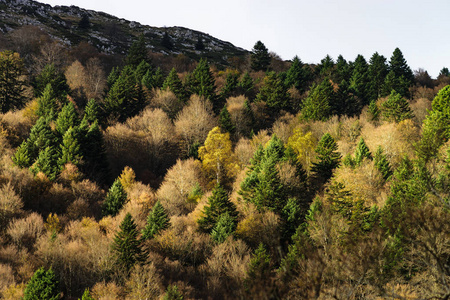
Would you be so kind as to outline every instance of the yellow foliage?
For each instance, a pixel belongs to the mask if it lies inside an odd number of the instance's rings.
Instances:
[[[47,218],[46,220],[45,227],[48,232],[58,232],[61,230],[61,226],[59,218],[57,215],[57,214],[50,213]]]
[[[202,167],[211,178],[214,178],[213,182],[221,183],[225,180],[233,178],[239,170],[237,160],[232,150],[232,144],[230,138],[229,133],[221,133],[220,128],[215,126],[208,134],[204,146],[200,147],[198,151],[200,157],[202,161]]]
[[[119,178],[119,180],[122,185],[122,186],[127,193],[128,193],[131,188],[136,182],[135,178],[136,176],[134,171],[131,167],[127,166],[123,169],[123,170]]]
[[[287,145],[293,149],[296,152],[298,161],[303,165],[306,170],[309,170],[311,165],[311,161],[315,154],[316,141],[311,132],[307,132],[306,134],[303,134],[303,130],[297,126],[294,130],[293,136],[289,137]]]

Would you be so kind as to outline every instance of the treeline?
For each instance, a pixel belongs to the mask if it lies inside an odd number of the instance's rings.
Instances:
[[[1,157],[0,170],[0,275],[0,291],[4,299],[194,299],[276,299],[343,298],[446,299],[450,294],[449,169],[450,72],[444,67],[436,81],[423,70],[412,72],[398,47],[389,60],[375,52],[368,62],[359,54],[352,63],[339,56],[335,61],[327,55],[318,65],[304,64],[298,57],[284,63],[258,41],[246,61],[227,69],[210,65],[203,59],[182,69],[160,64],[148,50],[142,36],[136,40],[123,60],[96,55],[80,61],[83,48],[60,49],[66,56],[46,55],[54,43],[44,43],[36,50],[11,49],[0,52]],[[36,69],[44,59],[49,62]]]

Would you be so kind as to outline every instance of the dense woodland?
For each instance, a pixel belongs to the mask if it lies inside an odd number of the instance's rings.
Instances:
[[[88,44],[63,46],[37,28],[24,27],[25,34],[1,35],[0,51],[0,292],[3,299],[247,299],[450,299],[450,285],[450,72],[444,67],[436,80],[424,70],[411,71],[400,49],[395,49],[389,59],[375,52],[368,60],[359,54],[353,61],[327,56],[316,65],[305,64],[297,57],[285,62],[258,41],[247,59],[230,58],[228,67],[211,64],[205,59],[196,62],[185,57],[150,53],[143,36],[138,36],[125,57],[102,54]]]

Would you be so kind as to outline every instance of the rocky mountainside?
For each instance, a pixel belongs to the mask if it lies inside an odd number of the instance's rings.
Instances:
[[[30,0],[0,0],[0,32],[7,33],[27,25],[36,25],[53,37],[68,45],[76,45],[82,41],[87,41],[101,52],[109,54],[125,54],[131,44],[137,36],[144,35],[148,47],[152,52],[167,54],[178,54],[182,53],[191,58],[196,59],[206,56],[210,61],[220,64],[226,65],[231,57],[244,57],[248,51],[213,37],[205,33],[181,27],[169,27],[159,28],[141,24],[137,22],[121,19],[105,13],[80,8],[76,6],[53,6]]]

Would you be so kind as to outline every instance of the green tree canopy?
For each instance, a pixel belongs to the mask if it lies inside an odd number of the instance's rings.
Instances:
[[[170,220],[164,208],[159,201],[157,201],[150,212],[147,218],[147,223],[145,227],[142,231],[142,239],[151,239],[162,231],[170,226]]]
[[[24,291],[24,300],[55,300],[60,299],[60,293],[58,289],[59,283],[52,269],[46,270],[42,267],[33,274]]]
[[[335,94],[330,80],[326,78],[318,85],[313,85],[307,98],[305,99],[302,111],[301,112],[301,118],[307,120],[319,120],[323,121],[327,119],[331,116],[331,104],[334,100]]]
[[[0,112],[5,113],[12,109],[21,108],[25,102],[25,98],[23,94],[25,83],[25,78],[26,72],[23,60],[21,59],[19,54],[11,51],[0,52]]]
[[[266,47],[261,41],[257,41],[254,46],[250,57],[251,61],[251,66],[252,70],[257,71],[267,71],[269,68],[271,62],[271,58],[267,48]]]
[[[104,216],[110,215],[115,216],[127,201],[127,194],[124,189],[119,179],[116,179],[113,184],[110,188],[106,196],[103,206],[102,212]]]
[[[393,121],[397,123],[407,119],[413,118],[413,114],[407,100],[394,90],[393,90],[390,95],[386,101],[382,103],[381,108],[381,112],[384,119],[388,121]]]

